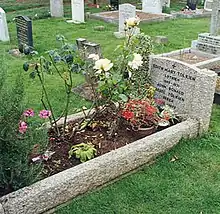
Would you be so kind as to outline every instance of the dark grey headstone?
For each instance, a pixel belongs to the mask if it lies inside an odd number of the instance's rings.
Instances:
[[[33,43],[32,26],[32,21],[26,16],[17,16],[15,19],[17,32],[18,46],[20,51],[23,52],[25,45],[33,49]]]

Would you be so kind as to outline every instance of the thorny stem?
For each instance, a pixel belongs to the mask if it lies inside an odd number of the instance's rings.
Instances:
[[[35,68],[37,73],[37,74],[41,84],[43,92],[44,92],[45,98],[47,101],[49,108],[50,109],[52,118],[54,122],[56,131],[59,136],[59,131],[55,118],[53,111],[53,109],[49,100],[49,97],[47,93],[46,89],[44,85],[44,83],[41,77],[40,73],[38,69],[38,68],[37,64]],[[50,119],[50,123],[53,128],[53,124],[51,120]],[[42,104],[45,106],[44,101]],[[41,102],[43,100],[42,98]]]

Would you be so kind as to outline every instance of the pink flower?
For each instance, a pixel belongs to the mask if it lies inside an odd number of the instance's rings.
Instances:
[[[51,111],[47,110],[41,110],[39,114],[40,118],[46,119],[51,116]]]
[[[26,122],[22,121],[20,121],[19,126],[19,131],[21,134],[25,133],[28,127]]]
[[[23,112],[23,115],[27,117],[33,117],[34,116],[34,112],[33,109],[27,109],[27,110]]]

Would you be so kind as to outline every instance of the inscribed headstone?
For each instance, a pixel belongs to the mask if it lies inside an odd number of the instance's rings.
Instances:
[[[136,16],[136,7],[130,4],[122,4],[120,5],[119,6],[119,32],[124,32],[125,25],[124,24],[127,19],[131,18]]]
[[[15,19],[17,31],[18,46],[20,51],[22,52],[25,44],[31,48],[33,48],[33,43],[32,26],[32,21],[26,16],[17,16]]]
[[[6,16],[5,12],[1,7],[0,9],[0,41],[8,41],[10,40],[8,30]]]
[[[84,0],[71,0],[72,14],[72,20],[68,21],[69,23],[73,22],[74,23],[83,23],[84,21]]]
[[[142,11],[148,13],[158,14],[162,13],[162,4],[161,0],[142,0]]]
[[[206,130],[208,129],[215,89],[216,79],[216,74],[211,71],[203,71],[193,66],[183,62],[176,60],[164,57],[152,56],[150,63],[150,72],[153,84],[156,88],[156,97],[164,100],[166,104],[172,108],[179,114],[183,114],[189,117],[198,119],[201,123],[201,130]]]
[[[50,12],[52,17],[63,17],[64,15],[63,4],[63,0],[50,0]]]

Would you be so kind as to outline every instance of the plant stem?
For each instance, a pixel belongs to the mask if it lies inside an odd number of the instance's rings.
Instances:
[[[38,69],[38,66],[36,66],[36,71],[39,79],[42,86],[42,89],[44,93],[46,101],[47,101],[49,108],[50,109],[52,118],[54,122],[56,131],[59,137],[59,131],[56,121],[53,111],[52,106],[49,100],[49,97],[47,93],[46,89],[44,85],[44,83],[41,77],[40,73]],[[52,128],[53,127],[53,123],[51,123]],[[43,105],[45,105],[44,102]]]

